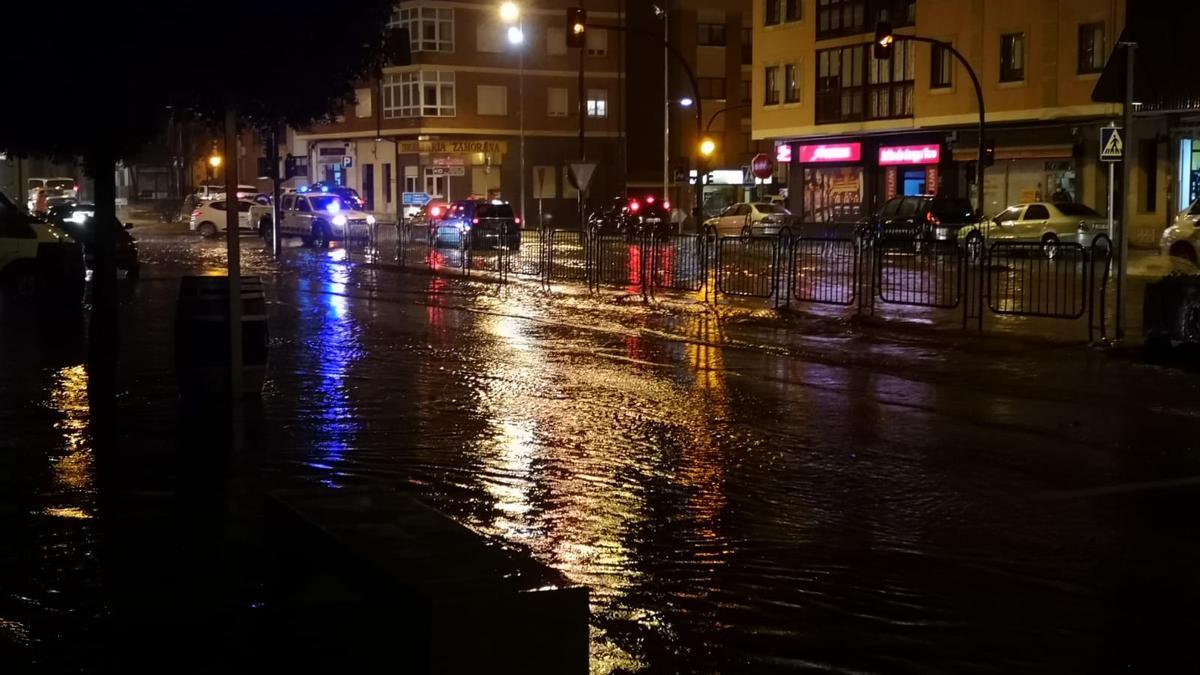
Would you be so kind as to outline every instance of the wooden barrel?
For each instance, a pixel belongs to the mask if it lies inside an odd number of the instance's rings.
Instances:
[[[229,286],[227,277],[203,276],[185,276],[181,281],[175,324],[175,364],[180,393],[186,396],[228,396],[230,376]],[[268,321],[263,286],[259,278],[243,276],[241,280],[243,367],[243,394],[256,395],[261,393],[268,357]]]

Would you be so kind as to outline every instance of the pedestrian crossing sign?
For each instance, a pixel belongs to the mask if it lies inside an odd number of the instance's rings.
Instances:
[[[1118,127],[1102,127],[1100,141],[1100,161],[1115,162],[1122,161],[1123,157],[1123,145],[1122,128]]]

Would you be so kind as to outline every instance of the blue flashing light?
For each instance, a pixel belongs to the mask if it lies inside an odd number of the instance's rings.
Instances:
[[[328,193],[329,189],[328,186],[322,185],[320,189],[322,193]]]
[[[297,192],[302,193],[307,193],[309,190],[308,186],[301,186],[297,188]]]

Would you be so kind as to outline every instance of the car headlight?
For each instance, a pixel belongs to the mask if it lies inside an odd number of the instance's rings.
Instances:
[[[347,217],[341,214],[337,214],[332,220],[333,224],[340,227],[344,227],[347,223]]]
[[[369,225],[374,225],[376,222],[376,218],[372,215],[367,215],[366,219],[366,223]]]

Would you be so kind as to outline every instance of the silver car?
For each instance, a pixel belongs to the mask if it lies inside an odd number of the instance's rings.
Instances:
[[[1200,221],[1200,198],[1196,198],[1189,207],[1178,213],[1173,224],[1164,231],[1160,241],[1161,254],[1182,258],[1194,264],[1198,262],[1197,251],[1200,246],[1200,237],[1197,233],[1197,226]]]

